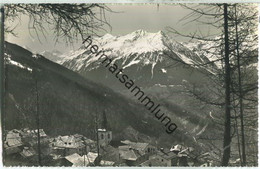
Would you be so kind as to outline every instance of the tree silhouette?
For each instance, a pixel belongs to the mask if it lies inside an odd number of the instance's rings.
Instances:
[[[190,85],[188,92],[203,103],[216,106],[220,106],[221,110],[225,111],[225,115],[219,120],[213,120],[217,124],[224,125],[224,130],[223,147],[218,155],[223,157],[219,162],[223,166],[229,165],[229,157],[234,155],[235,152],[230,151],[231,146],[238,146],[239,153],[238,153],[242,166],[249,164],[246,156],[250,157],[253,162],[257,157],[254,150],[258,143],[254,141],[248,145],[245,140],[255,140],[251,133],[258,134],[254,130],[256,124],[254,120],[257,116],[257,96],[253,94],[257,92],[257,84],[256,72],[252,65],[257,63],[257,36],[256,32],[257,26],[257,11],[252,4],[207,4],[205,5],[181,5],[185,8],[191,10],[190,14],[182,19],[190,23],[200,23],[214,27],[220,30],[218,36],[209,34],[205,35],[199,30],[193,33],[188,34],[184,34],[172,28],[167,29],[176,35],[187,37],[191,40],[203,42],[205,45],[199,50],[204,52],[198,54],[212,56],[214,59],[207,63],[185,65],[188,67],[196,67],[213,71],[214,75],[208,71],[203,71],[204,75],[216,85],[207,87],[201,91],[198,86]],[[219,63],[222,67],[216,68],[212,63]],[[237,137],[237,144],[231,139],[236,135]],[[179,62],[173,55],[168,56],[173,60]],[[213,148],[219,149],[215,145],[210,143]],[[248,149],[254,145],[255,148]]]
[[[80,39],[80,40],[85,39],[89,35],[97,35],[101,32],[105,30],[105,26],[110,27],[106,19],[105,15],[105,11],[111,11],[107,6],[100,4],[7,4],[4,6],[5,14],[5,20],[9,22],[13,22],[16,20],[21,20],[21,15],[25,15],[29,17],[29,21],[28,28],[31,32],[35,32],[39,40],[40,40],[39,36],[42,35],[45,37],[47,32],[52,31],[55,36],[54,38],[58,43],[59,39],[64,39],[67,43]],[[15,30],[16,26],[10,26],[5,28],[5,33],[11,33],[15,35]]]

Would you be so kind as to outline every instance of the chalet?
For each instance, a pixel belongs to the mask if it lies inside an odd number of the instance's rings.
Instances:
[[[178,158],[176,154],[174,152],[161,149],[161,150],[157,152],[153,155],[149,157],[150,164],[149,162],[142,164],[145,165],[149,164],[148,167],[149,165],[153,166],[153,160],[155,160],[154,163],[155,163],[154,165],[156,166],[160,165],[161,166],[177,166]]]
[[[145,157],[144,159],[141,154],[136,150],[132,149],[122,149],[122,147],[119,147],[119,158],[121,159],[121,163],[125,163],[128,166],[135,166],[139,164],[144,161],[145,161]]]
[[[6,136],[6,140],[4,142],[4,148],[7,155],[13,154],[21,152],[23,144],[21,140],[21,137],[19,132],[15,130],[12,130],[8,132]]]
[[[128,140],[124,140],[126,141],[121,141],[121,143],[130,148],[137,150],[142,154],[144,155],[145,154],[150,154],[155,152],[156,151],[156,147],[153,146],[148,143],[132,142]]]
[[[72,165],[69,166],[84,166],[83,163],[84,165],[84,161],[82,161],[81,156],[79,154],[76,153],[69,155],[64,158]]]
[[[64,156],[67,156],[72,154],[77,153],[81,155],[82,155],[87,151],[86,149],[86,145],[85,147],[84,142],[81,138],[71,135],[69,136],[58,136],[58,137],[54,139],[52,144],[54,153]]]
[[[66,156],[65,158],[70,164],[71,162],[71,166],[75,167],[90,166],[94,166],[95,160],[96,160],[98,155],[97,153],[90,152],[86,155],[80,156],[80,155],[76,153]]]
[[[134,166],[138,165],[143,162],[149,159],[149,156],[155,152],[156,151],[155,147],[152,146],[148,143],[144,143],[132,142],[128,140],[124,141],[122,141],[120,142],[126,145],[121,146],[117,147],[119,148],[119,158],[121,159],[121,163],[125,163],[129,166]]]

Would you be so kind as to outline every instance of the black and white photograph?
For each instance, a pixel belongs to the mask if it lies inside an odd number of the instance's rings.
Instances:
[[[180,167],[258,167],[258,25],[259,21],[258,4],[250,3],[152,3],[121,3],[117,1],[113,3],[11,3],[1,4],[1,67],[1,104],[2,164],[6,167],[64,167]]]

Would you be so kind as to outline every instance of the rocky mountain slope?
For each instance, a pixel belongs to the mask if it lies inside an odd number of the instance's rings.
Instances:
[[[175,41],[164,33],[165,32],[160,31],[156,33],[150,33],[143,30],[139,30],[123,36],[114,36],[107,34],[102,37],[93,37],[93,44],[98,45],[100,49],[103,49],[108,56],[114,59],[114,62],[121,68],[123,68],[123,72],[134,79],[140,86],[151,86],[155,84],[163,84],[167,85],[180,84],[184,80],[189,80],[195,83],[204,79],[200,71],[205,71],[209,73],[213,73],[211,69],[198,68],[199,65],[209,62],[209,60],[206,56],[197,54],[182,44]],[[121,86],[116,84],[110,73],[104,69],[103,65],[100,65],[99,56],[91,55],[89,53],[89,49],[85,49],[83,45],[81,48],[68,54],[61,56],[63,59],[58,63],[74,71],[78,72],[87,78],[97,82],[104,83],[113,88],[120,88]],[[190,75],[190,71],[194,71],[192,75]],[[213,67],[217,67],[214,64]]]

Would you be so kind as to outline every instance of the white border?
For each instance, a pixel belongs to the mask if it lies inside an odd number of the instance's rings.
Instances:
[[[260,3],[260,0],[0,0],[0,3]]]
[[[259,55],[257,56],[260,56],[260,7],[260,0],[0,0],[0,5],[4,3],[259,3],[259,11],[258,38],[258,51]],[[259,134],[260,126],[258,122],[258,167],[204,167],[203,168],[207,169],[220,168],[250,168],[254,169],[254,168],[258,169],[260,165],[260,151]],[[148,169],[152,168],[157,169],[168,169],[171,167],[135,167],[133,168],[144,168]],[[2,160],[2,146],[0,146],[0,167],[2,168],[6,168],[8,167],[3,167]],[[174,168],[179,169],[184,169],[188,168],[197,169],[201,169],[202,167],[174,167]],[[260,63],[260,59],[258,59],[258,79],[260,76],[259,67]],[[132,169],[133,167],[116,167],[116,168],[121,169]],[[258,99],[260,95],[260,84],[258,81]],[[260,102],[258,102],[258,120],[259,122],[260,103],[259,105]],[[85,169],[85,167],[67,167],[65,168],[70,168],[81,169],[79,168]],[[107,167],[94,167],[92,168],[99,169],[103,169]],[[50,168],[59,169],[64,167],[52,167]],[[20,167],[19,167],[19,168],[20,169],[24,169],[29,167]],[[35,169],[40,167],[31,167],[29,168]],[[0,142],[2,143],[1,136],[0,138]],[[41,167],[44,168],[48,168],[46,167]],[[14,168],[18,168],[18,167],[14,167]],[[1,135],[1,130],[0,132]],[[1,129],[1,125],[0,128]]]

